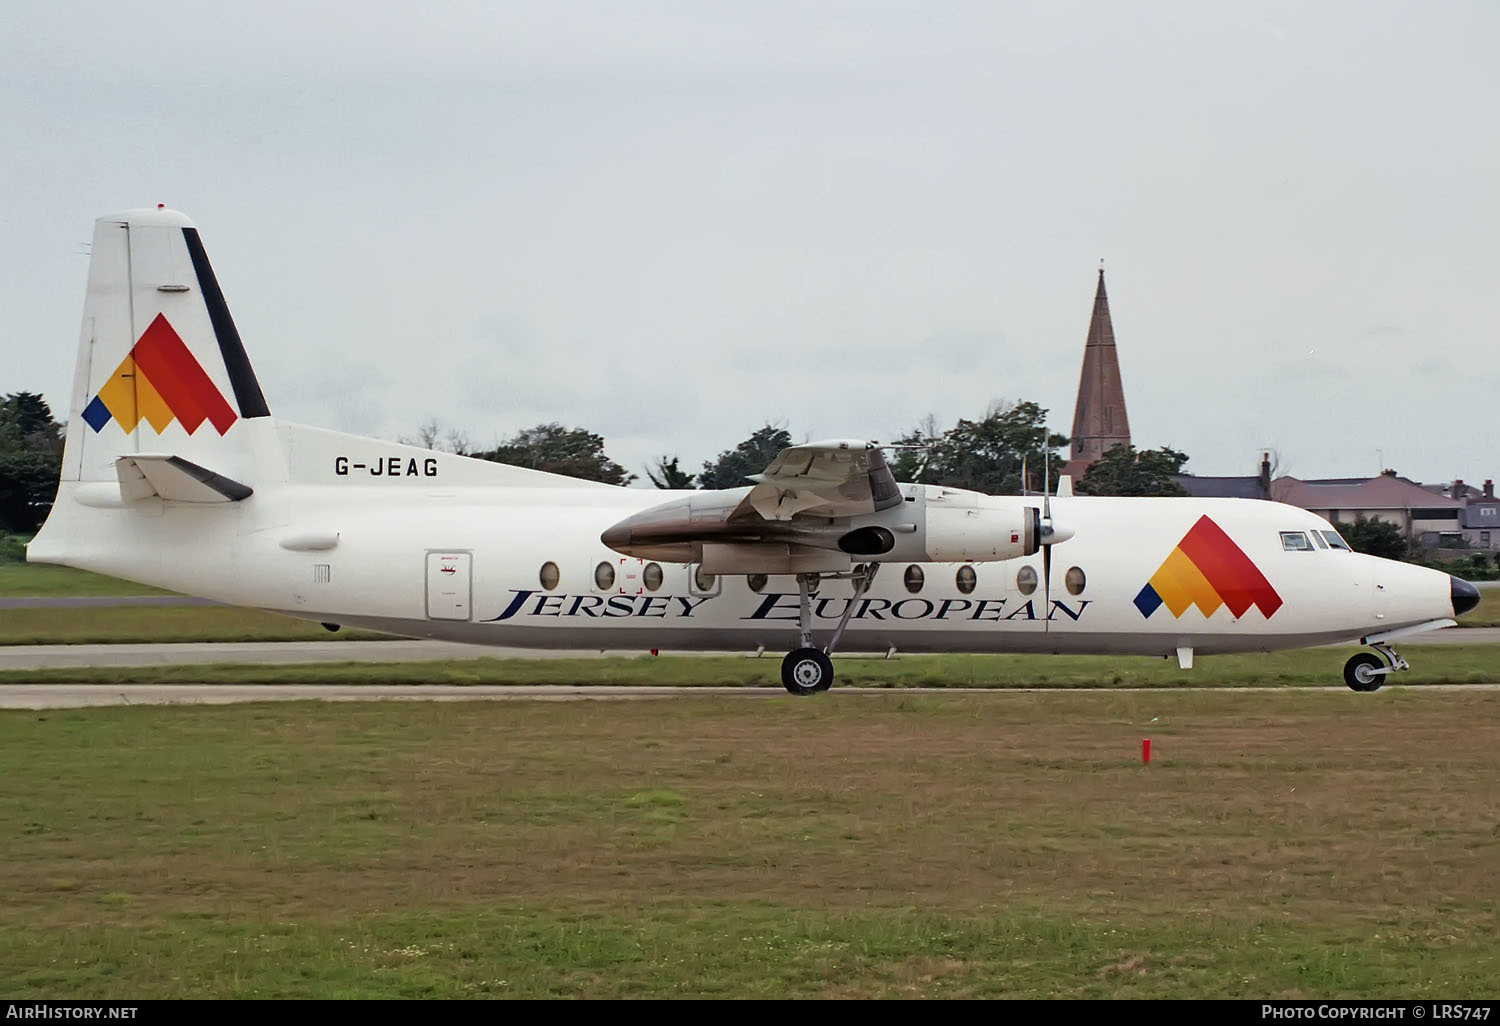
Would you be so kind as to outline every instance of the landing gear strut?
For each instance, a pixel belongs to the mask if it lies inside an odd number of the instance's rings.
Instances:
[[[829,690],[833,682],[832,654],[847,626],[859,601],[868,590],[879,568],[879,563],[870,563],[857,568],[849,574],[829,575],[835,579],[852,579],[855,583],[854,592],[826,648],[822,650],[813,647],[811,594],[815,591],[821,579],[820,574],[801,574],[797,576],[800,601],[799,630],[799,647],[787,655],[783,661],[781,672],[784,688],[793,695],[806,696]]]
[[[1344,669],[1344,679],[1349,688],[1357,692],[1373,692],[1379,690],[1389,674],[1409,668],[1409,663],[1386,644],[1377,642],[1370,645],[1380,654],[1364,652],[1352,656],[1346,663]]]

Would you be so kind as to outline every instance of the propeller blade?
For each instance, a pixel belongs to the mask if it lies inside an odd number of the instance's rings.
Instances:
[[[1050,501],[1050,447],[1046,447],[1044,438],[1044,480],[1043,484],[1044,502],[1043,515],[1050,529],[1051,522]]]
[[[1047,544],[1043,546],[1044,582],[1044,608],[1043,612],[1044,624],[1044,631],[1050,629],[1046,626],[1050,619],[1051,606],[1050,595],[1050,579],[1052,556],[1051,545]]]

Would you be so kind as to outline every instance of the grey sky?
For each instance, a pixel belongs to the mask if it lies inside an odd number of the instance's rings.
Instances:
[[[1493,478],[1500,469],[1500,276],[1497,4],[1471,2],[1169,3],[561,3],[256,3],[235,14],[204,3],[10,3],[0,13],[0,391],[39,390],[65,416],[93,217],[162,201],[197,220],[273,412],[300,421],[394,439],[432,416],[483,443],[550,419],[603,433],[611,455],[637,473],[654,454],[675,453],[692,469],[769,419],[786,419],[795,436],[893,438],[931,411],[946,425],[999,399],[1032,399],[1051,409],[1053,428],[1068,432],[1099,258],[1104,258],[1135,442],[1184,448],[1196,473],[1249,473],[1268,445],[1298,477],[1375,473],[1382,462],[1420,480]]]

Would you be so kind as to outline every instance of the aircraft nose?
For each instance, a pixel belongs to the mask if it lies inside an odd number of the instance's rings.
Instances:
[[[1461,615],[1473,609],[1480,601],[1479,591],[1473,584],[1456,577],[1451,577],[1451,596],[1454,615]]]

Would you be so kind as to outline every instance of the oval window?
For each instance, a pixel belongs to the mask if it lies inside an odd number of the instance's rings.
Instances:
[[[558,586],[560,579],[560,571],[556,563],[549,561],[540,567],[539,578],[540,584],[544,590],[551,591]]]
[[[919,593],[925,583],[925,574],[919,565],[909,565],[904,574],[904,583],[907,590],[912,593]]]
[[[653,562],[646,565],[643,571],[643,582],[646,589],[650,591],[658,590],[662,585],[664,577],[662,569],[659,564]]]
[[[598,590],[608,590],[612,588],[615,580],[615,571],[613,565],[607,562],[602,562],[595,568],[594,579]]]
[[[700,564],[695,570],[694,581],[696,586],[700,592],[706,592],[710,591],[714,588],[716,581],[716,576],[705,571]]]
[[[977,574],[972,566],[961,566],[957,572],[956,583],[959,592],[963,594],[971,594],[977,586]]]
[[[1067,571],[1065,577],[1065,585],[1069,594],[1077,596],[1084,590],[1086,583],[1086,577],[1081,568],[1074,566]]]
[[[747,576],[747,582],[752,592],[761,593],[768,583],[768,579],[767,575],[761,574],[755,574]]]
[[[1029,596],[1036,590],[1038,578],[1035,568],[1028,566],[1024,566],[1017,572],[1016,583],[1016,588],[1023,595]]]

